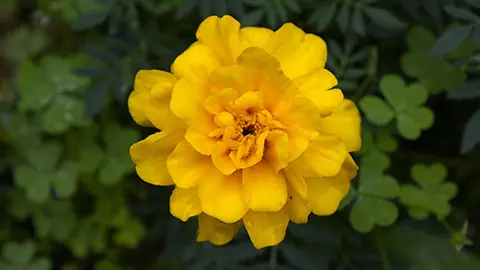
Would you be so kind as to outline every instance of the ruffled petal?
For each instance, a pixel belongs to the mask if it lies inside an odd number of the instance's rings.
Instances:
[[[313,213],[317,215],[332,215],[337,209],[341,200],[349,193],[350,181],[356,174],[358,168],[352,158],[348,155],[339,173],[332,177],[306,178],[308,190],[307,200],[311,205]]]
[[[332,114],[324,118],[322,122],[322,128],[325,132],[332,133],[338,135],[342,139],[345,144],[348,152],[350,152],[359,150],[361,147],[361,117],[359,112],[355,105],[352,101],[345,99],[333,112]]]
[[[262,81],[259,87],[259,92],[263,95],[264,107],[274,116],[288,112],[292,106],[293,98],[298,92],[296,85],[289,79],[282,74],[277,74],[279,75],[274,75]]]
[[[175,147],[177,143],[181,141],[182,137],[182,133],[175,133],[164,131],[153,134],[141,141],[134,144],[130,147],[130,154],[133,161],[136,165],[136,169],[137,173],[142,180],[151,184],[164,186],[173,184],[172,180],[166,168],[166,162],[168,157]]]
[[[247,44],[247,47],[258,47],[263,48],[266,44],[270,38],[273,33],[272,29],[257,27],[244,27],[240,29],[241,34],[243,38]]]
[[[245,67],[238,65],[231,66],[221,67],[212,72],[209,78],[209,85],[211,93],[216,93],[224,89],[233,89],[238,96],[248,91],[250,91],[254,88],[253,79],[250,75],[250,73]],[[231,92],[230,92],[220,94],[227,100],[225,101],[231,101],[225,98],[234,97]]]
[[[245,46],[240,37],[240,23],[232,17],[228,15],[226,15],[220,18],[217,16],[211,16],[205,19],[200,25],[196,33],[197,39],[202,43],[210,47],[218,56],[223,65],[230,65],[235,63],[235,59],[241,52]]]
[[[236,167],[229,155],[231,151],[230,147],[225,143],[221,141],[218,141],[215,146],[213,150],[211,155],[213,163],[218,170],[225,175],[230,175],[234,172],[236,171]]]
[[[292,108],[288,111],[274,118],[287,127],[286,131],[288,136],[289,161],[295,160],[297,158],[306,150],[311,140],[318,136],[317,130],[321,124],[321,118],[314,104],[308,99],[301,97],[297,97],[293,99]]]
[[[167,169],[175,184],[180,187],[185,188],[195,187],[199,181],[204,177],[208,176],[208,168],[213,167],[211,160],[208,156],[202,155],[195,150],[188,142],[182,140],[175,148],[173,152],[169,155],[166,163]]]
[[[276,212],[260,212],[250,211],[244,216],[243,221],[246,229],[253,244],[255,248],[259,249],[270,246],[274,246],[280,243],[284,239],[289,220],[289,216],[282,210]]]
[[[282,68],[285,74],[290,78],[295,78],[311,72],[316,69],[324,68],[326,62],[327,56],[327,47],[325,41],[319,37],[315,35],[311,34],[306,34],[296,50],[291,52],[291,54],[285,56],[281,62]]]
[[[298,170],[296,170],[294,166],[289,166],[283,170],[285,178],[286,178],[291,186],[296,192],[299,196],[305,199],[307,195],[307,186],[304,178]]]
[[[308,223],[308,218],[311,212],[310,206],[308,202],[297,193],[290,183],[288,183],[288,190],[289,198],[285,206],[285,211],[288,215],[290,220],[295,223],[299,224]]]
[[[200,242],[208,241],[216,245],[224,245],[231,241],[240,227],[241,227],[241,222],[235,223],[224,223],[217,219],[202,213],[198,217],[198,228],[197,241]]]
[[[311,100],[316,106],[321,116],[326,116],[333,112],[341,103],[344,97],[342,91],[338,89],[329,90],[338,84],[336,77],[332,73],[325,69],[318,69],[314,71],[297,78],[294,81],[298,88],[301,95]]]
[[[245,68],[249,75],[253,83],[253,90],[259,89],[261,83],[265,80],[269,78],[274,75],[279,75],[283,74],[281,70],[280,64],[277,59],[276,59],[266,51],[264,49],[256,47],[250,47],[245,49],[237,59],[237,64]]]
[[[208,90],[205,85],[191,82],[183,78],[178,81],[175,85],[172,93],[172,97],[170,103],[170,108],[175,115],[184,121],[189,126],[202,126],[210,129],[214,129],[215,125],[213,121],[213,117],[204,107],[204,103],[208,95]]]
[[[189,217],[195,216],[201,213],[201,207],[200,202],[197,196],[197,188],[191,188],[183,189],[185,188],[176,187],[173,191],[170,200],[170,211],[172,215],[183,221],[187,221]]]
[[[206,45],[202,44],[198,42],[195,42],[186,50],[175,59],[172,65],[171,69],[173,74],[178,78],[185,78],[193,82],[203,82],[207,80],[210,73],[221,65],[219,60],[217,56],[213,50]]]
[[[274,170],[276,172],[286,167],[288,163],[288,136],[285,132],[278,130],[274,130],[269,132],[266,139],[264,154],[265,159],[267,160],[269,164]]]
[[[226,176],[219,172],[218,170],[214,169],[205,177],[200,181],[198,189],[198,195],[201,202],[203,212],[224,222],[231,223],[238,221],[243,217],[248,210],[242,195],[242,181],[241,172],[237,172],[229,176]]]
[[[343,142],[338,136],[331,134],[323,134],[314,140],[311,141],[306,151],[297,159],[292,164],[298,172],[305,177],[322,177],[335,176],[340,170],[348,154]]]
[[[186,131],[185,136],[185,140],[197,151],[203,155],[209,155],[211,154],[216,143],[216,139],[209,136],[209,133],[214,129],[213,125],[209,124],[211,125],[201,126],[200,125],[190,126]]]
[[[177,79],[171,74],[167,72],[156,70],[141,70],[135,75],[134,89],[131,93],[128,100],[128,106],[131,116],[139,125],[146,126],[152,126],[152,121],[158,129],[163,129],[166,121],[172,121],[167,117],[171,116],[168,104],[168,100],[171,94],[172,89]],[[154,107],[158,107],[158,111],[151,111]]]
[[[243,195],[245,202],[249,208],[255,211],[269,211],[267,212],[279,211],[285,204],[287,200],[287,190],[286,181],[282,174],[273,172],[275,171],[269,166],[267,162],[263,161],[254,166],[243,169],[243,173],[242,177],[243,183]]]

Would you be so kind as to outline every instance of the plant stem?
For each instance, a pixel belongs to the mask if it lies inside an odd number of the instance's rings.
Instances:
[[[382,262],[383,270],[392,270],[385,247],[383,244],[383,243],[378,236],[379,235],[375,235],[375,237],[379,251],[381,258]]]
[[[276,270],[277,268],[277,247],[275,246],[271,248],[270,252],[269,269],[272,270]]]

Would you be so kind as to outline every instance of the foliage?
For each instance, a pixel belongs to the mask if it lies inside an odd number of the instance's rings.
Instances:
[[[383,1],[373,0],[324,0],[53,0],[7,0],[0,3],[0,77],[0,204],[3,217],[0,222],[0,269],[92,269],[99,270],[122,269],[462,269],[480,269],[479,229],[480,185],[478,181],[480,152],[480,5],[474,0]],[[359,165],[359,173],[336,215],[325,217],[310,216],[308,224],[289,226],[285,242],[274,248],[255,250],[247,240],[246,231],[241,231],[229,245],[222,247],[195,243],[196,220],[184,223],[170,216],[168,208],[169,189],[150,186],[137,178],[128,151],[131,144],[150,132],[135,126],[128,113],[126,103],[136,71],[144,68],[169,69],[173,59],[193,41],[196,27],[208,15],[232,14],[245,26],[249,25],[276,28],[289,20],[327,40],[329,52],[327,66],[336,76],[345,95],[357,103],[363,118],[362,150],[354,157]]]

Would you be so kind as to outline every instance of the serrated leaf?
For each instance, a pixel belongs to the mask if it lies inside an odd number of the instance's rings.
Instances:
[[[102,80],[104,81],[97,82],[92,85],[88,88],[86,92],[85,105],[84,104],[85,110],[85,115],[91,118],[101,111],[101,110],[105,105],[107,98],[108,91],[109,85],[107,80]]]
[[[254,26],[259,24],[263,18],[265,13],[264,14],[264,10],[260,9],[259,9],[249,12],[243,16],[240,20],[242,26]]]
[[[363,14],[360,8],[355,8],[353,12],[352,19],[352,27],[355,32],[360,35],[363,36],[365,35],[365,24],[363,16]]]
[[[329,25],[335,14],[336,13],[337,5],[333,3],[331,3],[327,5],[319,5],[311,15],[308,21],[309,24],[314,24],[317,31],[321,32]]]
[[[391,12],[384,9],[367,6],[364,9],[365,14],[377,25],[385,28],[396,29],[400,29],[406,27],[405,23],[401,21],[396,17]]]
[[[373,123],[377,125],[381,125],[382,126],[387,124],[393,120],[394,116],[394,112],[391,107],[390,107],[381,99],[375,96],[366,96],[361,99],[359,104],[360,108],[365,114],[367,119]]]
[[[480,143],[480,108],[476,110],[476,111],[470,118],[467,122],[463,135],[462,139],[461,150],[462,153],[466,153],[472,150],[476,145]]]
[[[291,265],[301,269],[308,270],[313,270],[318,269],[317,266],[307,254],[301,249],[296,247],[297,246],[286,244],[288,243],[282,243],[279,247],[287,262]]]
[[[447,13],[456,18],[465,20],[472,21],[472,22],[480,20],[480,17],[476,15],[476,14],[469,10],[464,8],[460,8],[455,6],[445,6],[444,9]]]
[[[466,0],[467,3],[473,7],[480,8],[480,3],[476,0]]]
[[[446,32],[439,38],[437,40],[430,49],[428,53],[432,56],[441,56],[452,51],[460,45],[470,34],[474,27],[468,24],[467,26],[463,26],[452,29]]]
[[[349,21],[351,10],[351,6],[348,4],[344,4],[341,6],[336,18],[337,23],[340,29],[343,33],[346,33],[349,23]]]

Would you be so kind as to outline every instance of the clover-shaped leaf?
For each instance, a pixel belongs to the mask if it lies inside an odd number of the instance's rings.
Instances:
[[[104,158],[105,154],[103,150],[96,141],[96,136],[98,132],[98,128],[96,125],[92,125],[87,129],[82,130],[79,136],[79,141],[78,154],[79,158],[78,163],[79,167],[82,172],[91,173],[95,171],[99,166]]]
[[[83,258],[88,255],[90,251],[99,252],[104,250],[106,246],[106,237],[107,233],[106,228],[102,228],[97,226],[88,220],[82,220],[78,225],[78,229],[74,231],[73,236],[69,238],[67,244],[73,253],[76,257]]]
[[[384,101],[377,97],[371,96],[364,97],[360,102],[360,107],[367,117],[371,122],[381,126],[388,124],[395,115],[396,121],[396,125],[399,132],[405,138],[413,140],[419,137],[422,130],[426,130],[433,125],[434,115],[432,111],[428,108],[423,106],[428,96],[428,92],[422,85],[418,84],[405,85],[404,81],[398,75],[385,75],[381,80],[379,86],[381,92],[389,103],[387,106]]]
[[[77,219],[75,215],[75,212],[70,201],[64,201],[50,200],[42,207],[35,212],[33,219],[36,231],[36,235],[41,238],[51,236],[58,241],[66,241],[72,234],[76,226]]]
[[[402,70],[409,76],[417,79],[424,85],[425,85],[429,92],[436,94],[445,90],[449,91],[456,87],[466,79],[466,73],[461,69],[454,67],[453,65],[443,58],[429,56],[427,52],[435,42],[435,37],[431,31],[423,27],[416,26],[411,29],[407,35],[407,45],[409,49],[403,56],[401,60]],[[463,42],[451,55],[453,56],[464,49]]]
[[[129,217],[123,227],[116,231],[113,237],[115,242],[119,245],[124,246],[130,248],[136,248],[141,240],[142,240],[146,233],[146,229],[143,223],[138,219],[131,217]]]
[[[103,134],[103,140],[106,146],[106,156],[102,167],[100,170],[100,181],[106,185],[110,185],[118,183],[122,178],[125,175],[133,170],[133,166],[129,154],[129,147],[139,139],[139,133],[134,129],[121,128],[118,124],[111,124],[107,126]]]
[[[49,198],[52,188],[56,195],[61,198],[66,198],[71,196],[76,189],[77,182],[79,175],[79,171],[75,162],[65,161],[59,164],[58,163],[61,153],[61,147],[56,141],[50,141],[43,144],[38,147],[30,149],[25,154],[27,164],[23,164],[15,168],[14,177],[16,185],[25,190],[27,198],[33,202],[40,203],[44,202]]]
[[[21,65],[18,73],[17,84],[20,95],[19,109],[22,111],[37,111],[43,109],[47,110],[43,116],[43,127],[45,131],[54,134],[58,134],[66,131],[71,126],[84,126],[90,122],[85,117],[83,102],[79,96],[74,94],[85,87],[88,82],[86,79],[79,77],[73,73],[73,69],[75,58],[69,61],[69,58],[49,57],[44,57],[38,67],[29,61],[24,61]]]
[[[358,181],[359,182],[356,197],[357,197],[349,216],[351,224],[357,231],[365,233],[371,230],[375,225],[386,226],[393,224],[398,216],[398,211],[396,205],[387,200],[397,197],[399,193],[399,186],[396,180],[392,176],[384,174],[384,170],[388,168],[389,162],[388,157],[379,151],[373,149],[364,154],[360,166]]]
[[[441,164],[434,164],[429,167],[421,164],[417,164],[412,167],[411,173],[413,179],[418,185],[406,184],[401,187],[400,199],[403,204],[409,208],[409,214],[414,218],[419,219],[423,219],[427,217],[429,212],[435,214],[439,220],[444,219],[449,213],[451,208],[449,202],[456,194],[457,188],[455,184],[451,182],[445,181],[447,174],[446,168]]]
[[[49,261],[45,258],[35,258],[36,249],[35,244],[29,241],[21,243],[13,242],[9,242],[5,244],[2,248],[2,258],[0,261],[0,270],[9,270],[13,269],[24,270],[46,270],[51,269],[51,265]]]

